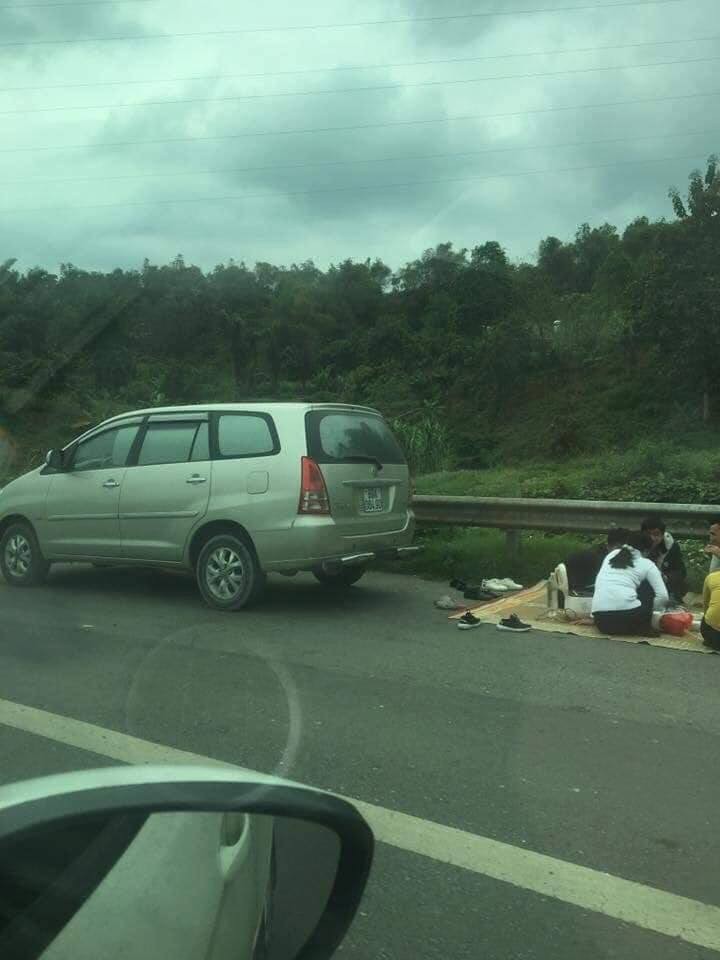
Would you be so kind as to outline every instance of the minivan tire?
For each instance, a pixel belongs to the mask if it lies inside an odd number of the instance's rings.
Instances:
[[[229,533],[214,536],[203,546],[196,564],[196,576],[199,589],[207,604],[217,610],[230,612],[242,609],[258,598],[265,585],[266,578],[253,551],[241,538]],[[240,583],[236,582],[238,570],[241,576]]]
[[[319,567],[315,568],[312,572],[315,577],[321,584],[332,587],[343,588],[350,587],[359,581],[366,572],[366,566],[352,566],[333,572],[328,572]]]
[[[5,531],[0,541],[0,569],[6,582],[11,586],[29,587],[41,585],[46,578],[50,565],[43,555],[33,529],[29,524],[18,522],[10,525]]]

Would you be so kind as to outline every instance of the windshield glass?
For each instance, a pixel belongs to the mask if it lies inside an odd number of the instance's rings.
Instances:
[[[388,426],[380,417],[361,413],[346,412],[348,413],[309,413],[307,419],[308,447],[312,456],[319,462],[330,462],[365,458],[384,464],[405,464],[405,456]]]

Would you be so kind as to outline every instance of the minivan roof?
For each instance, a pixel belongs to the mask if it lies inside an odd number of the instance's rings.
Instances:
[[[224,411],[231,410],[257,412],[261,412],[273,410],[278,412],[294,410],[299,411],[318,409],[328,409],[362,411],[368,413],[379,414],[378,410],[366,406],[351,404],[271,401],[265,402],[252,401],[247,403],[237,402],[172,406],[160,406],[124,412],[108,419],[112,420],[132,416],[163,413],[173,414],[178,413],[200,411]]]
[[[86,430],[63,447],[65,449],[95,431],[100,427],[113,422],[135,416],[144,416],[150,414],[176,414],[185,412],[228,411],[279,413],[286,411],[332,410],[361,412],[381,416],[380,412],[373,408],[355,404],[269,401],[265,402],[254,401],[246,403],[238,402],[168,406],[160,406],[126,411],[99,422]]]

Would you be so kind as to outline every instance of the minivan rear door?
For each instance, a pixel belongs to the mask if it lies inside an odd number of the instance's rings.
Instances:
[[[306,427],[308,454],[320,466],[327,488],[332,516],[343,536],[362,536],[403,530],[407,524],[409,500],[409,471],[405,457],[389,426],[380,414],[361,408],[348,408],[313,409],[306,414]]]

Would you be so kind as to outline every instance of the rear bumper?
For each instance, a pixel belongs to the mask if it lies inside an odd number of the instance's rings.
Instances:
[[[416,525],[413,514],[408,512],[404,525],[398,529],[376,534],[347,537],[341,536],[332,518],[318,517],[299,517],[291,530],[285,531],[273,537],[272,543],[260,536],[255,541],[261,565],[264,570],[283,572],[314,569],[319,566],[329,569],[368,563],[375,560],[390,559],[401,559],[419,552],[420,547],[411,547]]]
[[[409,546],[389,549],[382,549],[372,552],[348,555],[337,558],[333,558],[322,561],[322,568],[328,572],[332,572],[346,567],[363,566],[373,561],[384,560],[397,560],[408,559],[422,551],[422,546]]]

